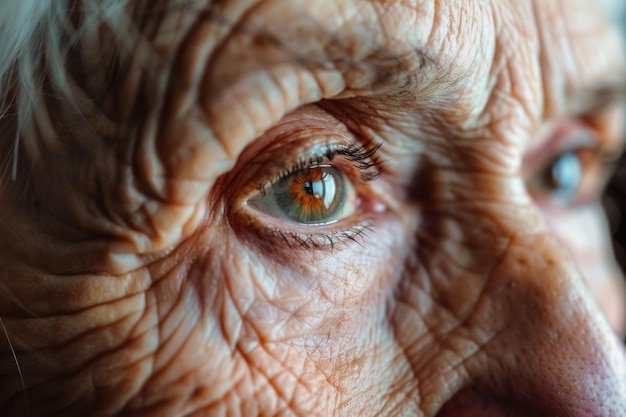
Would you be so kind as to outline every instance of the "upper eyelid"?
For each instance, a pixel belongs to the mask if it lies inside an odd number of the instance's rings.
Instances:
[[[282,171],[278,171],[274,168],[277,173],[273,175],[269,174],[272,177],[261,183],[258,188],[262,188],[267,185],[273,184],[288,176],[308,167],[319,165],[329,165],[333,166],[350,164],[351,167],[359,170],[359,177],[346,173],[352,180],[365,182],[378,178],[382,173],[381,163],[378,157],[378,152],[382,143],[376,143],[368,149],[357,144],[353,144],[349,145],[345,144],[328,145],[327,147],[319,148],[316,153],[302,156],[299,160],[294,160],[288,169]],[[375,169],[377,171],[367,172],[371,169]],[[347,160],[343,164],[341,160]]]
[[[279,146],[272,146],[262,152],[267,156],[259,160],[255,158],[254,165],[257,166],[267,174],[278,178],[296,169],[301,165],[320,163],[333,148],[347,143],[346,138],[340,137],[333,138],[327,137],[322,137],[317,139],[309,138],[302,140],[291,141],[285,144],[279,139],[275,142]],[[275,156],[272,160],[268,161],[269,156]],[[270,168],[266,168],[269,164]]]
[[[258,148],[249,149],[241,154],[235,166],[225,177],[222,189],[231,190],[238,190],[237,194],[248,195],[259,188],[263,182],[275,181],[287,172],[292,171],[299,165],[321,161],[332,147],[346,147],[363,145],[364,141],[347,133],[331,128],[314,126],[295,129],[287,129],[279,133],[274,133],[270,130],[267,134],[271,136],[267,144]]]

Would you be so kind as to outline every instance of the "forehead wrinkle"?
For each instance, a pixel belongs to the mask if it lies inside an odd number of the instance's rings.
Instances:
[[[284,30],[275,30],[273,24],[265,25],[261,30],[252,33],[255,48],[266,47],[269,43],[272,48],[282,50],[275,62],[268,58],[264,51],[255,57],[259,66],[293,63],[308,69],[339,71],[345,79],[346,87],[345,95],[377,95],[383,90],[391,90],[406,89],[425,68],[434,64],[434,60],[423,51],[407,43],[405,39],[398,39],[384,30],[377,18],[380,13],[365,8],[364,3],[358,3],[362,6],[348,16],[340,17],[334,26],[313,15],[309,9],[301,9],[296,11],[299,24],[292,37],[290,33],[293,29],[289,27]],[[356,2],[350,1],[342,3],[349,4]]]
[[[372,41],[366,57],[353,57],[354,42],[344,38],[342,31],[347,28],[345,24],[334,29],[325,30],[326,22],[316,21],[310,12],[312,8],[300,8],[300,27],[303,19],[307,21],[306,26],[317,23],[315,30],[309,32],[308,39],[325,32],[327,49],[321,54],[311,54],[299,43],[295,45],[291,42],[303,40],[292,36],[279,36],[271,30],[267,24],[265,30],[253,32],[254,42],[271,42],[282,48],[291,55],[291,59],[304,65],[326,69],[330,64],[357,74],[356,78],[364,72],[368,75],[366,80],[374,87],[389,83],[389,80],[397,80],[397,74],[409,74],[413,76],[423,70],[426,65],[442,70],[442,66],[437,64],[438,57],[416,43],[406,39],[411,38],[404,33],[397,35],[389,32],[388,28],[376,27],[386,41],[395,37],[395,43],[407,42],[400,52]],[[429,1],[378,1],[368,0],[364,2],[338,2],[342,4],[356,4],[359,11],[365,8],[362,4],[377,5],[372,10],[377,19],[387,19],[386,14],[398,5],[407,9],[427,9]],[[217,6],[234,3],[226,1],[204,0],[201,7],[197,1],[180,2],[178,8],[205,12]],[[597,0],[604,5],[603,10],[615,19],[616,12],[608,13],[612,7],[605,5],[617,3],[612,0]],[[420,27],[428,19],[435,19],[425,13],[419,21]],[[222,23],[228,26],[239,22],[228,23],[228,18]],[[619,2],[622,10],[626,2]],[[287,24],[294,26],[294,19]],[[253,3],[271,3],[258,1]],[[353,24],[353,19],[346,23]]]
[[[227,36],[249,38],[246,48],[234,42],[229,50],[228,41],[202,65],[210,66],[203,76],[208,77],[209,88],[200,88],[205,94],[225,91],[237,83],[255,73],[268,73],[275,67],[290,65],[301,70],[339,73],[345,82],[343,91],[320,98],[373,97],[398,97],[409,103],[421,98],[424,103],[443,107],[456,104],[450,98],[469,100],[463,87],[464,82],[484,82],[488,75],[473,64],[466,68],[467,59],[474,59],[477,66],[490,66],[474,52],[479,48],[478,39],[470,45],[455,45],[453,38],[461,36],[454,29],[434,24],[435,20],[441,21],[455,13],[454,6],[448,10],[434,7],[439,1],[422,0],[408,1],[365,2],[351,1],[340,2],[341,7],[325,2],[289,2],[268,0],[254,3],[253,11],[234,13],[234,19],[220,17],[222,26],[230,26],[233,30]],[[572,65],[555,62],[547,78],[560,80]],[[568,57],[555,58],[563,45],[557,43],[558,48],[545,48],[547,61],[556,61]],[[563,86],[555,97],[561,96],[560,101],[569,101],[570,91]],[[343,16],[336,16],[340,10],[350,9],[350,5],[356,5],[354,10]],[[518,42],[527,42],[526,35],[513,37]],[[554,16],[545,19],[542,26],[550,26]],[[567,80],[578,92],[579,83]],[[475,77],[475,81],[462,79],[468,74]],[[565,2],[560,4],[559,12],[567,9]],[[203,13],[203,19],[213,18],[210,13]],[[455,56],[454,48],[459,48],[460,57]],[[278,19],[274,9],[282,11]],[[517,45],[506,45],[515,51]],[[545,7],[535,5],[543,13]],[[304,98],[300,105],[306,104],[308,98]],[[568,50],[576,49],[569,45],[565,45]],[[482,9],[481,13],[494,12]],[[561,22],[567,19],[560,17]]]

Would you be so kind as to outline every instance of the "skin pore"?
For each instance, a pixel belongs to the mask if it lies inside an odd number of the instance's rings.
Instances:
[[[623,2],[585,0],[485,1],[421,0],[222,0],[129,2],[122,14],[96,25],[81,21],[81,10],[70,15],[73,25],[84,25],[66,61],[69,96],[60,95],[59,77],[45,75],[38,104],[21,134],[15,181],[5,181],[0,204],[0,316],[7,338],[0,336],[0,411],[9,416],[617,416],[626,414],[626,358],[620,337],[624,329],[624,281],[615,263],[599,197],[621,148],[624,129],[626,56],[617,22]],[[0,119],[3,135],[16,129],[10,113]],[[2,155],[13,155],[10,140],[1,140]]]

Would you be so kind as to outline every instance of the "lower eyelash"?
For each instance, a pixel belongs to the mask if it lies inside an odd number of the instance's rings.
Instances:
[[[270,250],[276,250],[276,242],[282,242],[286,248],[293,249],[297,246],[299,248],[325,250],[335,251],[339,245],[344,244],[354,243],[364,247],[367,234],[373,230],[373,224],[370,218],[362,219],[359,223],[346,229],[316,234],[309,234],[287,231],[269,225],[258,219],[249,217],[250,225],[255,234],[260,237],[262,241],[270,242]]]
[[[317,235],[308,235],[304,237],[292,234],[289,236],[302,247],[308,249],[322,249],[329,248],[332,252],[337,244],[346,244],[350,242],[354,242],[360,246],[365,248],[365,238],[368,232],[373,230],[372,224],[368,222],[363,223],[349,228],[348,229],[330,233]],[[279,234],[284,234],[284,232],[278,231]]]

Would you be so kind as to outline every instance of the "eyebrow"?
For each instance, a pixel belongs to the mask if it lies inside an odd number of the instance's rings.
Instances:
[[[395,95],[400,92],[406,92],[413,91],[420,83],[427,74],[440,74],[439,67],[436,61],[417,48],[408,49],[407,52],[397,52],[384,47],[372,46],[372,50],[366,57],[359,59],[351,59],[347,47],[337,43],[336,49],[329,54],[325,54],[318,60],[307,56],[298,58],[298,62],[322,70],[337,70],[343,75],[346,82],[345,92],[352,96],[368,97],[377,96],[383,94],[389,96]]]

